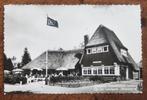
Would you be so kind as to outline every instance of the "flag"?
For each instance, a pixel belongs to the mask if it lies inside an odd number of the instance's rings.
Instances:
[[[52,19],[51,18],[47,16],[47,25],[50,26],[57,27],[58,29],[58,22],[56,20]]]

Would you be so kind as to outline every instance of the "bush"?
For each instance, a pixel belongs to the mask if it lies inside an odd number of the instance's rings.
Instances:
[[[6,77],[4,77],[4,82],[6,83],[13,84],[20,83],[21,80],[22,82],[22,84],[26,84],[27,82],[27,81],[26,77],[18,75],[10,75]]]
[[[80,76],[82,77],[78,76],[60,76],[56,77],[52,76],[50,79],[51,84],[52,83],[61,82],[72,82],[76,81],[74,82],[79,81],[92,81],[100,83],[106,83],[114,81],[116,81],[116,77],[109,76],[111,77],[107,76],[86,76],[84,77]]]
[[[116,81],[116,77],[112,77],[104,76],[92,76],[88,79],[90,79],[90,81],[99,81],[101,83],[106,83],[114,81]]]
[[[139,91],[143,91],[143,85],[141,81],[137,86],[137,90]]]
[[[57,82],[68,82],[73,81],[84,80],[84,77],[74,76],[62,76],[54,77],[53,75],[50,79],[50,82],[54,83]]]

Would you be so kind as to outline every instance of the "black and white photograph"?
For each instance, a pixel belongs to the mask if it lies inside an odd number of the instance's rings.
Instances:
[[[141,10],[140,5],[13,5],[4,5],[4,68],[4,94],[18,94],[22,93],[37,94],[69,94],[92,93],[142,93],[143,88],[142,69],[143,69],[142,62],[142,48],[141,41],[142,43],[141,18]]]

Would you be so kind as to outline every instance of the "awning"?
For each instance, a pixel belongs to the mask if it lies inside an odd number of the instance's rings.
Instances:
[[[20,69],[14,69],[11,71],[16,72],[22,72],[24,70]]]
[[[44,69],[38,68],[31,68],[31,70],[35,70],[42,71]]]
[[[60,71],[58,70],[63,71],[68,70],[68,68],[64,67],[60,67],[56,69],[56,70]]]

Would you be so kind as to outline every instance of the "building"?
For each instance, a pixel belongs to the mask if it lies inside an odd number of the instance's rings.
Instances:
[[[142,59],[138,64],[140,70],[139,71],[139,79],[140,79],[144,78],[142,77],[143,75],[143,70],[142,72],[143,68],[143,64],[142,61],[143,63]]]
[[[75,67],[78,66],[79,61],[80,57],[78,56],[81,56],[83,51],[82,49],[77,49],[79,50],[69,50],[65,51],[61,50],[49,50],[45,52],[44,52],[39,56],[35,59],[23,67],[24,70],[30,70],[30,71],[34,69],[35,70],[39,69],[38,70],[42,69],[44,74],[45,74],[46,66],[48,70],[48,74],[52,74],[62,72],[66,75],[71,73],[76,72],[76,71]]]
[[[84,42],[88,44],[85,44],[84,53],[80,61],[82,69],[82,75],[85,76],[97,76],[114,77],[120,77],[121,80],[132,79],[133,77],[133,73],[134,71],[138,71],[138,67],[128,52],[128,50],[121,42],[113,31],[102,25],[100,25],[95,32],[91,38],[91,39],[86,42]]]
[[[132,58],[129,53],[128,50],[121,42],[113,31],[102,25],[100,25],[97,29],[93,35],[89,40],[88,36],[84,36],[84,41],[85,45],[84,49],[74,50],[70,50],[66,51],[62,50],[52,51],[50,50],[41,54],[41,55],[22,68],[25,69],[31,69],[35,68],[46,69],[46,64],[48,69],[48,74],[54,73],[60,71],[66,72],[67,73],[65,74],[74,72],[78,75],[81,75],[87,77],[96,76],[100,77],[98,76],[113,78],[118,78],[122,80],[132,79],[133,77],[133,72],[137,72],[139,69],[137,65]]]

